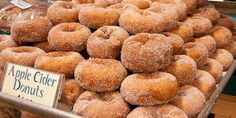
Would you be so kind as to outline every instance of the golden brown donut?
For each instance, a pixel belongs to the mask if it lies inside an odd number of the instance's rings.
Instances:
[[[11,36],[7,35],[0,35],[0,51],[1,51],[6,48],[13,47],[15,47],[19,45],[14,41],[12,40]]]
[[[25,46],[21,46],[19,47],[15,47],[7,48],[1,51],[0,56],[4,61],[5,62],[9,62],[22,65],[29,66],[34,66],[34,63],[37,57],[45,53],[44,51],[40,49],[35,47]]]
[[[47,40],[47,36],[49,31],[53,26],[50,20],[46,17],[38,17],[34,19],[33,19],[18,21],[13,23],[11,27],[11,36],[14,41],[19,42],[40,42],[45,41]]]
[[[68,79],[63,83],[63,87],[62,94],[60,102],[61,100],[61,102],[71,106],[73,106],[78,98],[84,91],[84,89],[79,86],[78,82],[74,79]]]
[[[40,42],[35,44],[32,46],[37,47],[43,50],[48,53],[49,52],[53,52],[54,50],[49,44],[48,42]]]
[[[173,50],[173,54],[180,54],[182,50],[183,44],[184,46],[184,42],[183,39],[178,35],[173,33],[167,32],[166,32],[162,33],[162,34],[170,38],[172,44]]]
[[[192,27],[183,23],[178,24],[180,25],[178,28],[174,29],[171,31],[170,32],[174,33],[180,36],[184,41],[186,43],[192,40],[193,38],[194,32]]]
[[[42,115],[34,114],[29,112],[23,111],[21,111],[21,118],[47,118],[43,116]]]
[[[202,70],[198,70],[196,75],[196,79],[194,83],[193,82],[193,86],[194,86],[200,90],[205,96],[206,99],[209,99],[213,93],[216,88],[216,82],[214,78],[211,74],[207,72]]]
[[[236,57],[236,41],[233,40],[231,41],[227,44],[222,47],[222,49],[224,49],[228,51],[235,57]]]
[[[220,18],[220,13],[214,8],[207,7],[203,7],[199,9],[198,9],[194,15],[195,16],[199,16],[207,18],[213,23],[211,24],[216,24],[217,22]]]
[[[78,114],[86,118],[125,118],[128,114],[130,110],[129,106],[128,105],[124,100],[119,92],[117,91],[102,93],[98,93],[86,91],[80,95],[75,104],[73,108],[73,112],[76,114]]]
[[[121,0],[93,0],[95,1],[94,4],[101,7],[106,7],[119,3],[123,1]]]
[[[62,23],[58,25],[57,25],[51,29],[48,35],[48,39],[49,45],[50,46],[55,50],[60,51],[82,51],[86,46],[86,42],[91,34],[92,34],[90,30],[90,29],[85,26],[78,23]]]
[[[207,49],[203,44],[194,42],[191,42],[184,44],[183,51],[183,53],[191,57],[196,62],[197,66],[198,67],[199,67],[205,64],[207,60],[208,56],[208,51]]]
[[[228,28],[221,26],[215,26],[211,31],[211,36],[215,39],[217,48],[219,48],[227,44],[231,41],[232,37],[232,33],[231,32]]]
[[[186,18],[188,19],[184,21],[184,23],[192,27],[193,28],[194,36],[199,37],[199,36],[203,36],[209,34],[212,27],[212,25],[211,21],[207,18],[199,16],[196,16],[192,17]]]
[[[220,18],[217,22],[217,25],[222,26],[223,26],[230,29],[231,30],[233,30],[235,25],[234,20],[232,19],[233,18],[228,15],[222,14],[221,13]]]
[[[214,59],[220,62],[223,66],[224,70],[228,70],[233,62],[233,58],[234,59],[232,54],[228,51],[224,49],[217,49],[215,53],[210,56],[210,58]]]
[[[77,22],[78,20],[78,15],[80,11],[80,9],[76,7],[74,3],[65,1],[57,1],[51,5],[50,6],[48,9],[47,14],[48,18],[51,20],[54,25],[55,25],[66,22]]]
[[[132,34],[143,33],[143,32],[148,33],[157,33],[161,32],[165,30],[165,27],[167,23],[163,17],[163,16],[154,12],[149,11],[147,10],[143,10],[127,9],[122,13],[120,17],[119,22],[120,27],[124,28],[127,31]]]
[[[79,15],[79,19],[80,23],[90,28],[97,29],[103,26],[108,25],[118,25],[118,21],[120,16],[119,12],[117,10],[109,8],[105,8],[93,6],[87,6],[82,8],[81,9]]]
[[[197,71],[197,67],[196,63],[191,57],[184,55],[175,55],[174,57],[174,61],[168,66],[167,67],[165,70],[167,72],[175,76],[178,81],[179,84],[181,85],[190,84],[194,82]]]
[[[188,118],[186,114],[180,109],[173,105],[169,104],[165,104],[163,105],[157,106],[143,107],[139,107],[135,108],[132,112],[128,114],[127,118]]]
[[[127,72],[125,68],[121,63],[122,62],[112,59],[91,59],[84,61],[80,62],[76,68],[74,73],[75,75],[75,79],[78,80],[80,86],[88,90],[97,92],[101,92],[112,91],[118,89],[120,85],[123,80],[127,75]]]
[[[136,6],[140,9],[146,9],[150,7],[152,3],[152,1],[150,0],[122,0],[122,3],[127,4],[132,4]]]
[[[66,78],[70,78],[73,77],[74,71],[79,62],[83,61],[84,59],[79,53],[75,52],[50,52],[52,53],[47,53],[38,57],[35,62],[35,63],[34,67],[36,68],[45,70],[59,73],[64,74],[65,74]]]
[[[90,56],[94,58],[112,58],[116,59],[116,58],[120,57],[121,48],[123,44],[123,43],[129,36],[128,32],[127,32],[123,29],[117,26],[103,26],[93,33],[89,38],[87,42],[87,51]]]
[[[217,84],[220,83],[221,79],[222,79],[223,67],[220,62],[214,59],[208,58],[207,63],[204,65],[198,68],[205,71],[206,71],[211,74],[214,78]]]
[[[168,31],[170,30],[178,27],[178,22],[179,18],[178,13],[170,4],[161,3],[159,2],[155,2],[153,3],[152,3],[151,7],[148,9],[146,10],[150,11],[160,14],[166,21],[167,22],[165,30]]]
[[[212,36],[208,35],[205,36],[197,38],[194,39],[194,42],[201,43],[202,44],[208,49],[209,55],[215,52],[216,48],[216,42]]]
[[[134,72],[153,72],[164,68],[169,65],[172,59],[172,55],[173,51],[171,41],[169,38],[161,34],[157,34],[139,33],[141,34],[134,35],[128,38],[124,43],[122,47],[121,54],[121,60],[124,66],[128,69]]]
[[[187,6],[187,10],[188,14],[191,14],[196,10],[197,6],[197,0],[182,0]]]
[[[156,72],[152,73],[139,73],[133,74],[125,78],[121,85],[120,90],[121,93],[123,98],[128,102],[133,105],[138,105],[147,106],[161,104],[166,103],[170,101],[177,95],[178,87],[178,82],[176,78],[172,75],[168,73],[162,72]]]
[[[190,118],[196,116],[196,114],[197,114],[201,111],[205,104],[206,100],[204,95],[200,90],[195,87],[189,85],[185,85],[181,87],[179,91],[178,95],[171,103],[173,104],[185,112]]]

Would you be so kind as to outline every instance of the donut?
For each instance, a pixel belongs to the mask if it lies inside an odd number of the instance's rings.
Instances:
[[[87,4],[94,3],[95,0],[72,0],[73,3],[78,4]]]
[[[128,69],[134,72],[153,72],[164,68],[169,65],[172,59],[172,56],[173,50],[171,42],[169,38],[161,34],[156,34],[141,33],[134,35],[125,40],[125,41],[122,47],[121,54],[121,60],[123,65]]]
[[[184,55],[175,55],[174,57],[174,61],[168,66],[167,67],[164,71],[169,73],[175,76],[178,81],[179,84],[181,85],[190,84],[194,82],[197,71],[197,67],[196,63],[191,57]]]
[[[200,7],[208,4],[208,0],[197,0],[198,7],[199,5]]]
[[[4,61],[5,62],[9,62],[22,65],[29,66],[34,66],[34,63],[37,57],[45,53],[44,51],[40,49],[35,47],[25,46],[21,46],[19,47],[13,47],[7,48],[3,50],[0,52],[0,56]]]
[[[194,83],[193,82],[193,86],[194,86],[200,90],[205,96],[206,99],[209,99],[213,93],[216,88],[216,82],[214,78],[211,74],[207,72],[202,70],[198,70],[196,75],[196,79]]]
[[[106,7],[119,3],[123,1],[121,0],[93,0],[95,1],[94,4],[101,7]]]
[[[83,91],[84,93],[84,89],[79,86],[78,82],[74,79],[68,79],[63,83],[63,87],[62,94],[60,102],[64,103],[68,105],[73,106],[78,98],[82,93]]]
[[[183,44],[184,46],[184,42],[183,39],[178,35],[173,33],[167,32],[166,32],[162,33],[162,34],[170,38],[172,44],[173,50],[173,54],[180,54],[182,50]]]
[[[35,114],[29,112],[23,111],[21,111],[21,118],[45,118],[45,117],[41,115]]]
[[[155,72],[153,73],[139,73],[133,74],[125,78],[121,85],[120,90],[122,97],[128,102],[133,105],[138,105],[147,106],[161,104],[166,103],[172,100],[176,96],[178,89],[178,82],[176,78],[172,75],[168,73],[162,72]]]
[[[218,61],[222,64],[224,70],[228,70],[233,62],[233,58],[234,59],[232,54],[228,51],[224,49],[217,49],[215,53],[210,56],[210,58],[214,59]]]
[[[203,44],[194,42],[190,42],[185,44],[184,43],[183,52],[184,54],[190,56],[188,57],[194,58],[192,59],[196,62],[197,66],[198,67],[199,67],[205,64],[207,60],[208,56],[208,51],[207,49]]]
[[[195,116],[201,111],[205,104],[206,100],[204,94],[198,89],[197,88],[190,85],[183,85],[185,86],[181,86],[177,97],[171,102],[174,105],[185,112],[190,118]]]
[[[80,11],[80,9],[76,7],[74,3],[73,2],[61,1],[57,1],[51,5],[50,6],[47,11],[47,15],[50,20],[51,20],[54,25],[55,25],[66,22],[77,22],[78,20],[78,15]]]
[[[144,107],[139,107],[135,108],[132,112],[128,114],[127,118],[158,118],[156,117],[161,118],[188,118],[186,114],[182,110],[178,108],[173,105],[169,104],[165,104],[165,105],[156,106]]]
[[[151,7],[148,9],[146,10],[150,11],[160,14],[166,21],[167,22],[165,30],[168,31],[170,30],[178,27],[178,22],[179,18],[178,13],[171,5],[163,3],[155,2],[153,3],[152,3]]]
[[[220,62],[214,59],[208,58],[207,63],[204,65],[198,68],[201,70],[203,70],[211,74],[214,78],[217,84],[220,83],[221,79],[222,79],[223,67]]]
[[[120,57],[121,48],[123,44],[123,43],[129,36],[128,32],[127,32],[123,29],[117,26],[103,26],[94,32],[89,38],[87,42],[87,51],[91,57],[96,58],[106,58],[110,59],[112,58],[116,59],[116,58]]]
[[[0,53],[3,49],[11,47],[15,47],[19,45],[14,41],[12,40],[11,36],[7,35],[0,35]]]
[[[122,0],[122,3],[127,4],[131,4],[136,6],[140,9],[146,9],[150,7],[152,3],[152,1],[150,0]]]
[[[26,20],[18,21],[13,23],[11,27],[11,36],[14,41],[19,42],[42,42],[47,40],[47,36],[49,31],[53,26],[50,20],[46,17],[38,17],[38,18]]]
[[[186,18],[188,19],[183,22],[188,25],[189,25],[193,28],[194,36],[196,36],[197,37],[206,35],[210,33],[212,26],[212,25],[211,21],[207,18],[199,16],[196,16],[192,17]]]
[[[60,51],[82,51],[86,46],[86,42],[91,34],[92,34],[90,30],[90,29],[85,26],[78,23],[62,23],[58,25],[57,25],[50,30],[48,35],[48,39],[49,45],[50,46],[55,50]]]
[[[220,18],[220,13],[214,8],[207,7],[203,7],[203,8],[198,9],[194,15],[197,16],[199,16],[207,18],[213,23],[211,24],[216,24],[217,22]]]
[[[231,41],[232,35],[231,31],[227,28],[222,26],[215,26],[211,31],[211,36],[215,39],[217,48],[219,48],[227,44]]]
[[[73,77],[74,71],[79,62],[83,61],[84,59],[79,53],[75,52],[50,52],[52,53],[47,53],[40,56],[36,59],[34,67],[40,69],[41,69],[58,73],[65,74],[66,78],[70,78]]]
[[[109,8],[105,8],[93,6],[87,6],[82,8],[81,9],[79,15],[79,19],[80,23],[90,28],[97,29],[103,26],[108,25],[118,25],[118,21],[120,16],[119,12],[117,10]]]
[[[192,27],[183,23],[178,24],[181,25],[179,27],[170,31],[171,32],[180,36],[184,41],[186,43],[192,40],[193,38],[194,32]]]
[[[215,52],[216,48],[216,43],[215,39],[211,36],[209,35],[207,35],[202,37],[196,38],[195,37],[194,42],[201,43],[202,44],[208,49],[209,55]]]
[[[197,0],[182,0],[186,5],[187,6],[187,10],[188,14],[191,14],[196,10],[197,6]]]
[[[219,26],[223,26],[231,30],[235,29],[234,28],[234,24],[235,26],[234,20],[232,19],[233,18],[228,15],[222,14],[221,13],[220,18],[217,22],[218,27]]]
[[[126,9],[121,15],[119,21],[119,25],[127,31],[132,34],[143,33],[157,33],[161,32],[165,30],[165,27],[167,23],[163,17],[163,16],[154,12],[153,12],[146,10],[140,10],[130,9]]]
[[[224,49],[228,51],[235,57],[236,57],[236,41],[233,40],[231,41],[227,44],[222,47],[222,49]]]
[[[92,91],[98,92],[102,92],[111,91],[118,89],[121,83],[127,75],[127,72],[124,66],[119,61],[112,59],[88,59],[90,60],[83,61],[79,63],[74,72],[75,76],[75,78],[79,83],[79,85],[85,89]]]
[[[20,116],[20,111],[11,107],[8,107],[10,106],[3,103],[0,103],[0,113],[2,118],[15,118]]]
[[[130,110],[129,106],[128,105],[124,100],[121,95],[118,91],[108,92],[103,93],[99,93],[87,91],[86,91],[80,95],[73,107],[73,112],[87,118],[125,118],[128,114]]]
[[[48,53],[49,52],[53,52],[54,50],[49,44],[48,42],[40,42],[35,44],[32,46],[37,47],[43,50]]]

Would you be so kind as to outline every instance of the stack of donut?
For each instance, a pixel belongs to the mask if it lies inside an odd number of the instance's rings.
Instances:
[[[46,14],[37,15],[32,19],[26,17],[18,22],[14,22],[11,26],[11,36],[0,36],[0,61],[1,71],[4,63],[10,62],[33,67],[62,74],[64,74],[66,79],[62,92],[61,102],[74,108],[71,109],[74,113],[87,118],[111,118],[115,117],[122,118],[144,118],[167,117],[180,118],[195,117],[201,110],[214,91],[221,80],[223,71],[227,71],[230,67],[236,54],[236,36],[233,32],[234,22],[230,17],[219,13],[214,6],[208,3],[207,0],[72,0],[71,2],[65,1],[58,1],[52,4],[48,9]],[[28,16],[34,14],[34,12],[27,12]],[[27,112],[23,112],[25,116],[34,116],[32,115],[27,115]]]

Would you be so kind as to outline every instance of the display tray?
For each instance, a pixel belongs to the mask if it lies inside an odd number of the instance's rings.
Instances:
[[[8,95],[0,92],[0,102],[4,103],[8,105],[16,108],[22,110],[28,111],[34,113],[43,115],[47,117],[69,118],[83,118],[68,111],[68,107],[65,106],[59,103],[58,106],[58,108],[52,108],[37,104],[27,101],[26,100],[11,96]],[[213,94],[210,98],[211,99],[207,100],[206,104],[200,113],[199,112],[198,118],[207,118],[215,102],[219,96],[234,72],[236,67],[236,60],[234,60],[232,65],[228,71],[223,73],[223,76],[222,81],[218,84],[216,89]]]

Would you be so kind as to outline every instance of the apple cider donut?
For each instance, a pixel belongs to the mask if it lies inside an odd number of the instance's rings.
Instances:
[[[123,29],[117,26],[103,26],[93,33],[89,38],[87,42],[87,51],[91,57],[96,58],[112,58],[116,59],[116,58],[120,57],[121,48],[123,44],[123,43],[129,36],[128,32],[127,32]]]
[[[228,51],[235,57],[236,57],[236,41],[233,40],[231,41],[227,44],[222,47],[222,49],[224,49]]]
[[[22,65],[29,66],[34,66],[34,63],[37,57],[45,53],[44,51],[40,49],[35,47],[25,46],[21,46],[19,47],[13,47],[7,48],[1,51],[0,55],[1,57],[4,61],[5,62],[9,62]]]
[[[100,92],[112,91],[118,89],[120,85],[123,80],[127,75],[127,72],[125,68],[121,63],[122,62],[112,59],[88,59],[90,60],[83,61],[80,63],[78,65],[75,70],[74,75],[75,73],[75,79],[78,80],[79,83],[82,88],[83,86],[83,88],[91,91]]]
[[[126,118],[130,110],[129,106],[128,105],[124,100],[121,95],[118,91],[107,92],[103,93],[99,93],[87,91],[85,91],[85,92],[81,94],[74,105],[73,109],[73,113],[78,114],[86,118]]]
[[[47,14],[48,18],[51,20],[54,25],[55,25],[66,22],[77,22],[78,20],[78,15],[80,10],[76,7],[74,3],[65,1],[57,1],[51,5],[50,6],[48,9]]]
[[[196,10],[197,6],[197,0],[182,0],[187,6],[187,10],[188,14],[191,14]]]
[[[234,20],[232,19],[233,18],[227,15],[222,14],[221,13],[220,18],[217,22],[218,27],[219,26],[223,26],[231,30],[233,30],[235,25]]]
[[[216,48],[216,42],[212,36],[208,35],[198,38],[195,38],[194,41],[195,42],[203,44],[208,50],[209,54],[209,55],[215,52]]]
[[[190,84],[194,82],[197,71],[197,67],[196,63],[191,57],[184,55],[175,55],[174,57],[174,61],[168,66],[167,67],[165,70],[167,72],[175,76],[178,81],[179,84],[181,85]]]
[[[215,8],[207,7],[203,7],[199,9],[198,9],[194,15],[195,16],[199,16],[207,18],[213,23],[211,24],[216,24],[217,22],[220,18],[220,13]]]
[[[224,49],[217,49],[215,53],[210,56],[210,58],[214,59],[220,62],[223,66],[224,70],[228,70],[233,62],[233,58],[234,59],[232,54],[228,51]]]
[[[133,105],[138,105],[147,106],[161,104],[166,103],[170,101],[177,95],[178,87],[178,83],[175,77],[175,76],[172,75],[168,73],[162,72],[155,72],[153,73],[139,73],[133,74],[125,78],[121,85],[120,90],[121,93],[124,99],[128,102]]]
[[[152,1],[150,0],[122,0],[122,3],[127,4],[131,4],[136,6],[140,9],[146,9],[150,7],[152,3]]]
[[[128,38],[124,43],[122,47],[121,54],[121,60],[124,66],[128,69],[134,72],[153,72],[164,68],[169,65],[172,59],[173,48],[172,47],[171,40],[167,37],[161,34],[157,34],[139,33],[141,34],[134,35]]]
[[[178,28],[174,29],[171,31],[170,32],[174,33],[180,36],[184,41],[186,43],[190,41],[192,41],[194,33],[193,28],[190,26],[183,23],[180,23]]]
[[[49,52],[53,52],[54,50],[49,44],[48,42],[40,42],[35,44],[32,46],[37,47],[43,50],[48,53]]]
[[[170,38],[172,44],[173,50],[173,54],[180,54],[182,50],[183,44],[184,46],[184,42],[183,39],[178,35],[173,33],[167,32],[166,32],[162,33],[162,34]]]
[[[7,35],[0,35],[0,53],[3,49],[11,47],[15,47],[19,45],[14,41],[12,40],[11,36]]]
[[[70,78],[73,77],[74,71],[79,62],[83,61],[84,59],[79,53],[75,52],[50,52],[52,53],[47,53],[38,57],[35,62],[35,68],[41,69],[45,70],[59,73],[64,74],[65,74],[66,78]]]
[[[57,25],[50,30],[48,37],[49,46],[51,46],[54,50],[61,51],[82,51],[86,46],[86,42],[91,34],[91,33],[90,29],[85,26],[78,23],[62,23],[58,25]]]
[[[211,31],[211,36],[215,39],[217,48],[219,48],[227,44],[231,41],[232,37],[232,33],[231,32],[228,28],[221,26],[215,26]]]

